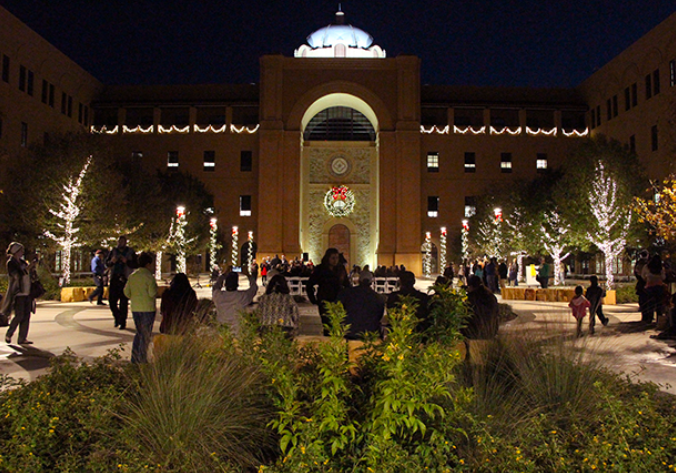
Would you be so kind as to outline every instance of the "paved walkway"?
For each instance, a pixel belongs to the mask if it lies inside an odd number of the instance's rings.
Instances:
[[[575,326],[566,303],[525,301],[521,302],[509,301],[519,317],[503,326],[500,332],[505,334],[517,331],[532,331],[541,336],[558,336],[562,334],[599,356],[610,368],[639,380],[654,381],[665,391],[676,393],[676,341],[659,341],[649,337],[657,331],[652,327],[646,328],[640,324],[637,304],[629,304],[603,307],[611,322],[607,328],[597,323],[597,332],[595,336],[584,337],[578,341],[573,340]],[[32,317],[29,338],[35,345],[24,347],[13,344],[0,343],[0,373],[17,378],[32,379],[46,372],[50,357],[63,353],[68,347],[79,356],[87,359],[103,355],[110,349],[123,347],[123,356],[128,358],[134,333],[131,316],[128,323],[129,328],[121,331],[113,327],[113,319],[108,307],[91,305],[87,302],[73,303],[43,302],[38,305],[37,313]],[[301,325],[303,334],[314,335],[321,333],[321,325],[315,306],[301,303]],[[198,297],[210,297],[210,288],[198,289]],[[155,324],[154,333],[159,333],[159,320]],[[4,335],[4,329],[0,329],[0,333]]]

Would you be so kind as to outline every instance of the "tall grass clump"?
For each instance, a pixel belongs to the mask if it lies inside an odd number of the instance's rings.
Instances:
[[[150,458],[152,463],[162,465],[165,471],[182,471],[201,472],[245,470],[261,463],[273,440],[266,426],[270,419],[271,411],[261,373],[234,351],[222,349],[222,340],[219,336],[203,334],[199,337],[177,337],[156,354],[154,361],[140,368],[139,388],[129,400],[129,406],[123,417],[126,425],[126,436],[129,447]]]
[[[474,391],[468,405],[470,423],[464,426],[469,434],[466,442],[459,446],[461,455],[473,471],[485,472],[500,471],[566,472],[571,471],[672,471],[676,458],[676,438],[672,433],[676,403],[673,398],[661,396],[655,385],[635,384],[605,369],[594,354],[594,346],[584,342],[573,343],[561,337],[545,337],[520,333],[503,336],[487,345],[482,364],[465,365],[464,381]]]

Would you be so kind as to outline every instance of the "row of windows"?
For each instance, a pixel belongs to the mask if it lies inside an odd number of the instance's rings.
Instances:
[[[19,72],[18,89],[30,96],[34,96],[35,90],[35,76],[34,72],[23,65],[19,65]],[[41,102],[53,108],[55,107],[55,85],[44,79],[42,81]],[[72,119],[73,114],[73,97],[62,91],[61,100],[61,113]],[[10,83],[10,58],[3,54],[2,57],[2,67],[1,74],[2,80],[6,83]],[[84,125],[88,125],[89,121],[89,108],[86,104],[79,103],[78,118],[78,122]]]
[[[661,92],[659,68],[645,76],[645,99],[648,100],[657,95]],[[628,111],[638,105],[638,84],[635,82],[624,89],[624,110]],[[618,95],[614,95],[606,100],[606,120],[610,121],[619,115],[619,102]],[[590,110],[590,128],[594,128],[601,125],[601,106],[598,105]],[[676,59],[669,62],[670,84],[672,87],[676,85]]]
[[[431,218],[437,218],[439,211],[439,196],[428,196],[427,201],[427,216]],[[477,205],[475,196],[465,196],[464,217],[469,218],[476,214],[476,205]]]
[[[213,150],[208,150],[203,152],[203,171],[207,172],[211,172],[215,171],[216,165],[216,152]],[[240,151],[240,172],[251,172],[253,163],[253,155],[252,151],[246,150]],[[180,167],[179,151],[167,151],[167,167],[171,169],[176,169]],[[131,158],[140,159],[143,157],[143,151],[134,151]]]
[[[465,173],[476,173],[477,165],[475,152],[465,152],[464,161],[464,169]],[[439,172],[439,152],[428,152],[427,157],[427,172]],[[500,168],[502,173],[512,173],[512,154],[506,152],[501,154]],[[536,170],[539,172],[544,172],[548,167],[548,161],[547,154],[543,153],[536,153]]]

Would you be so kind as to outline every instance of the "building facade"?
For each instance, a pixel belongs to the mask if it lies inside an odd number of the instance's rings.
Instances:
[[[61,53],[1,8],[0,21],[23,34],[0,36],[0,53],[9,55],[10,80],[0,83],[0,112],[6,127],[0,138],[6,153],[18,152],[23,124],[38,133],[28,135],[28,141],[50,130],[85,129],[109,135],[126,151],[141,161],[146,169],[181,169],[201,179],[215,196],[215,211],[221,228],[237,227],[242,236],[253,231],[260,255],[303,255],[318,262],[327,246],[339,247],[350,264],[390,265],[403,264],[420,274],[424,257],[421,248],[427,233],[438,248],[443,234],[450,240],[461,234],[462,220],[473,211],[475,198],[498,186],[533,178],[545,169],[558,166],[580,138],[601,133],[633,147],[653,178],[670,172],[675,148],[668,145],[674,99],[676,13],[575,89],[498,88],[420,85],[420,59],[403,55],[390,59],[366,32],[346,24],[340,11],[334,24],[313,32],[291,57],[266,55],[260,59],[260,83],[251,85],[137,86],[103,86],[63,56],[53,72],[38,59]],[[23,68],[32,71],[33,97],[21,89]],[[66,94],[64,115],[58,93]],[[41,88],[46,81],[47,103]]]

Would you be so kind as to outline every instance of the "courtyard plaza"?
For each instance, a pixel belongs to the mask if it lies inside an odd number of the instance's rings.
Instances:
[[[646,327],[639,322],[641,317],[636,303],[602,306],[610,321],[607,328],[597,321],[596,334],[574,341],[575,323],[566,302],[508,301],[517,317],[501,326],[499,336],[506,336],[511,333],[527,332],[543,338],[562,336],[591,355],[599,357],[603,365],[634,380],[655,382],[663,391],[676,394],[676,341],[651,339],[651,335],[658,333],[654,325]],[[31,319],[29,338],[35,344],[27,346],[0,344],[0,374],[17,379],[31,380],[47,371],[50,357],[62,354],[67,348],[86,361],[105,354],[112,349],[122,349],[122,359],[129,359],[135,331],[130,312],[126,331],[113,327],[113,318],[108,306],[99,306],[85,302],[64,303],[53,301],[41,301]],[[300,337],[313,338],[321,335],[321,323],[316,306],[301,301],[300,306]],[[424,292],[432,285],[433,279],[418,278],[416,288]],[[211,287],[195,287],[198,298],[211,298]],[[152,334],[159,334],[159,309]],[[247,284],[242,277],[241,289],[247,288]],[[259,280],[259,295],[265,291]]]

